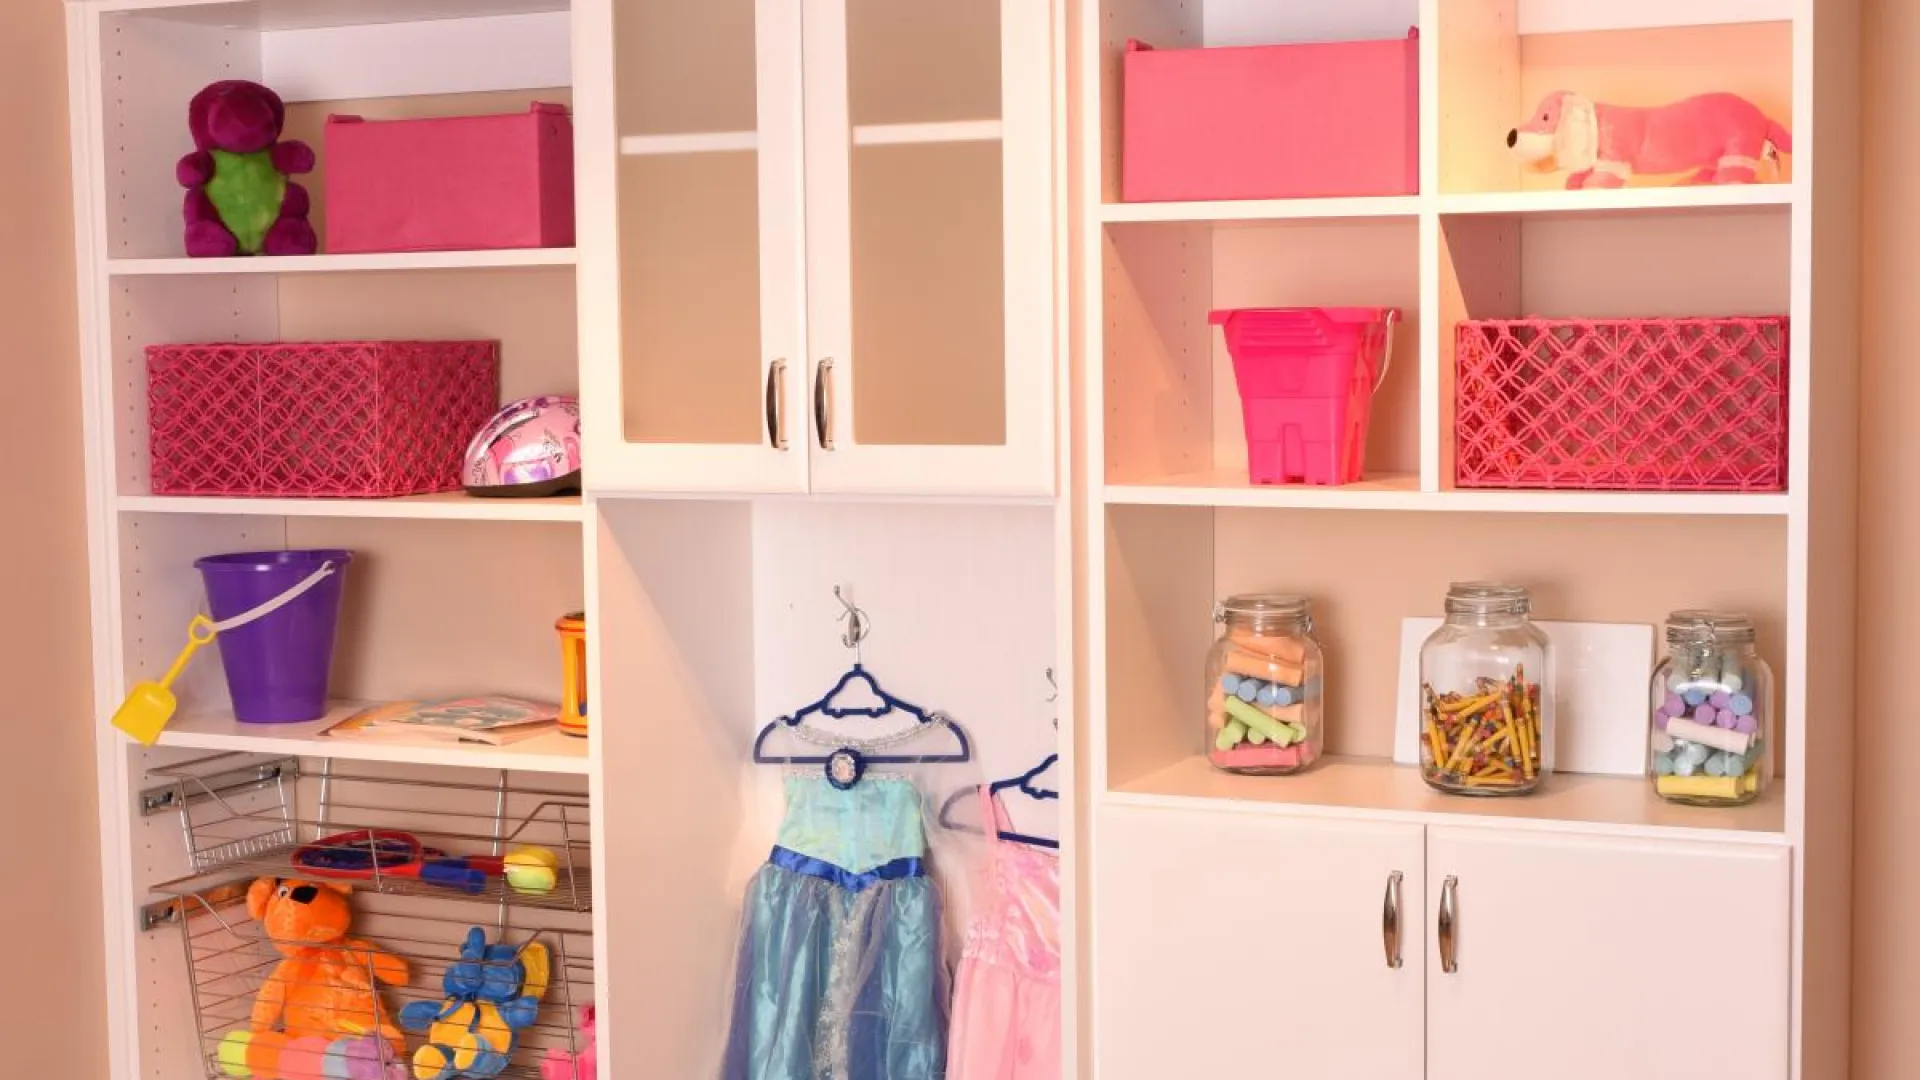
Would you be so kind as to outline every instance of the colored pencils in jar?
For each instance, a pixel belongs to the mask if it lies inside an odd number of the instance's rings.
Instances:
[[[1526,682],[1524,667],[1518,667],[1513,676],[1504,681],[1481,677],[1471,693],[1436,693],[1430,682],[1422,685],[1422,759],[1430,778],[1445,785],[1467,789],[1482,788],[1494,789],[1532,786],[1541,769],[1541,734],[1538,684]]]

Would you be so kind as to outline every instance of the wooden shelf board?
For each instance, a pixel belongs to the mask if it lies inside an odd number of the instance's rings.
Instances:
[[[1377,218],[1415,218],[1419,213],[1423,201],[1417,196],[1334,198],[1138,203],[1108,203],[1101,207],[1101,219],[1107,223],[1232,222]]]
[[[1556,217],[1653,213],[1676,213],[1790,207],[1795,189],[1791,183],[1735,185],[1700,185],[1669,187],[1443,194],[1436,201],[1442,215],[1515,215]]]
[[[1758,802],[1738,808],[1703,808],[1675,805],[1659,799],[1645,778],[1565,774],[1550,777],[1543,789],[1530,796],[1481,799],[1443,795],[1425,786],[1416,768],[1394,764],[1388,759],[1331,756],[1306,773],[1288,777],[1237,776],[1214,769],[1203,756],[1193,756],[1123,785],[1104,796],[1110,804],[1276,811],[1309,816],[1374,817],[1435,825],[1507,827],[1549,831],[1647,834],[1675,838],[1785,843],[1785,794],[1780,781]]]
[[[576,775],[589,773],[589,740],[552,732],[503,747],[435,741],[354,740],[323,738],[321,733],[366,703],[338,702],[322,720],[296,724],[242,724],[230,712],[178,716],[161,735],[159,746],[436,766],[451,766]]]
[[[583,522],[585,511],[579,496],[560,496],[537,499],[483,499],[456,492],[380,499],[278,498],[245,497],[193,497],[120,495],[117,506],[123,512],[212,515],[438,520]]]
[[[1462,512],[1694,515],[1779,516],[1788,512],[1789,496],[1781,494],[1457,490],[1429,492],[1419,490],[1418,478],[1410,474],[1390,474],[1343,486],[1253,485],[1242,466],[1148,480],[1106,484],[1103,498],[1108,505],[1150,505],[1252,508]]]
[[[567,267],[577,264],[576,248],[534,248],[500,250],[291,256],[287,257],[185,258],[149,258],[109,259],[106,267],[111,277],[384,272],[466,269],[507,269],[537,267]]]

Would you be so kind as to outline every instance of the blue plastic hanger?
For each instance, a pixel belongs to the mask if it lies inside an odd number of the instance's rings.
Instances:
[[[856,651],[853,665],[824,696],[788,715],[781,716],[761,729],[754,743],[753,761],[762,764],[819,764],[828,767],[829,778],[844,788],[856,783],[868,764],[929,764],[962,763],[972,760],[970,741],[964,730],[949,718],[889,694],[861,663],[859,648],[871,625],[864,612],[846,600],[838,586],[833,591],[846,610],[841,617],[850,623],[842,638],[843,644]],[[803,726],[810,717],[845,718],[878,718],[896,713],[908,715],[921,725],[946,727],[957,739],[957,750],[936,754],[898,754],[864,755],[853,749],[843,749],[824,754],[803,756],[768,754],[765,743],[778,730]],[[834,704],[841,694],[856,682],[863,683],[879,705],[848,706]]]
[[[999,780],[988,785],[989,799],[996,799],[1002,791],[1015,790],[1036,801],[1058,800],[1060,796],[1057,790],[1034,786],[1034,781],[1058,763],[1058,752],[1048,754],[1037,764],[1019,775]],[[966,797],[974,794],[978,790],[969,788],[954,792],[943,804],[937,820],[943,827],[954,830],[969,830],[974,828],[955,821],[951,815]],[[1010,829],[996,829],[997,836],[1001,839],[1033,846],[1057,850],[1059,845],[1057,839],[1026,834]],[[1053,682],[1053,671],[1049,667],[1047,674],[1049,682]]]

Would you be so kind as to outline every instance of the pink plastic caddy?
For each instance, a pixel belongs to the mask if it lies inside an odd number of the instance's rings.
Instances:
[[[1124,62],[1122,188],[1128,202],[1408,195],[1418,192],[1418,30],[1399,40],[1175,50],[1161,50],[1130,40]]]
[[[535,103],[526,114],[370,122],[356,116],[331,116],[325,132],[326,246],[330,253],[355,253],[567,247],[575,243],[573,145],[571,122],[565,106]]]
[[[1223,326],[1242,402],[1251,483],[1333,485],[1355,483],[1362,477],[1372,398],[1390,363],[1391,335],[1400,315],[1396,308],[1274,308],[1213,311],[1210,322]]]

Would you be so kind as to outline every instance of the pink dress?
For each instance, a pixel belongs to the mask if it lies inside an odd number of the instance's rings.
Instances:
[[[1058,854],[1000,838],[997,832],[1006,827],[1006,817],[987,787],[979,791],[991,849],[984,890],[967,936],[956,984],[947,1080],[1059,1080],[1062,1059],[1060,977],[1061,966],[1059,868]]]

